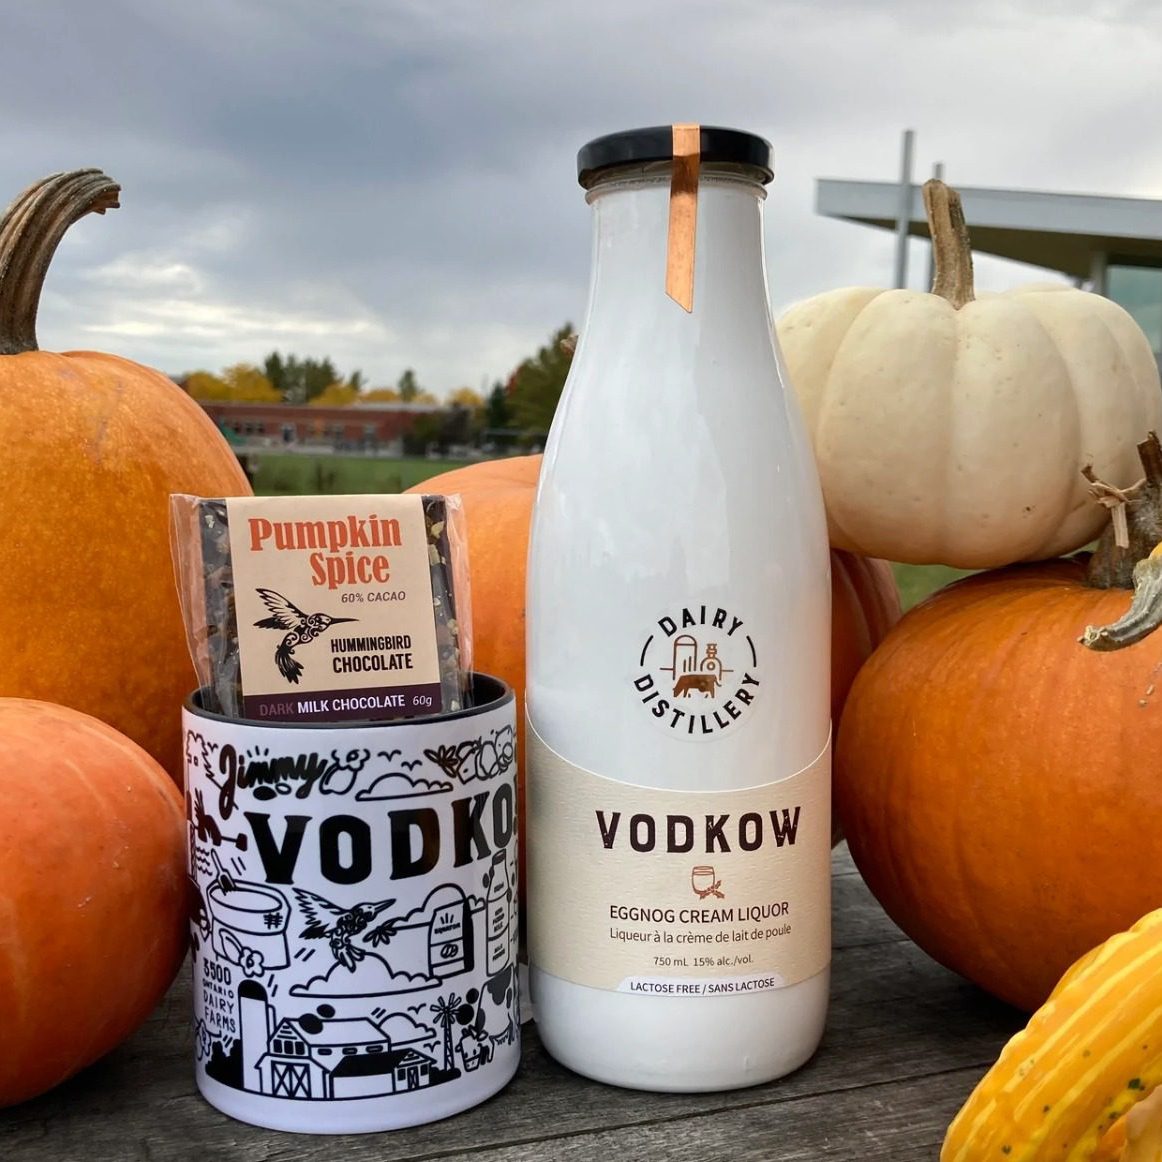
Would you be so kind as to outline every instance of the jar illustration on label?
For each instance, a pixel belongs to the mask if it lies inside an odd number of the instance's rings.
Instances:
[[[786,1074],[810,1058],[821,1038],[828,1003],[830,946],[830,564],[820,484],[807,434],[786,377],[772,326],[763,253],[762,204],[774,171],[770,143],[750,133],[712,126],[674,125],[631,130],[590,141],[578,154],[578,177],[594,216],[593,260],[587,312],[545,448],[532,519],[526,591],[526,834],[529,976],[538,1029],[546,1050],[569,1068],[610,1084],[667,1091],[715,1090],[755,1084]]]
[[[691,874],[691,885],[694,892],[701,900],[711,896],[721,899],[725,898],[722,888],[722,881],[718,878],[714,867],[707,865],[698,865],[693,868]]]

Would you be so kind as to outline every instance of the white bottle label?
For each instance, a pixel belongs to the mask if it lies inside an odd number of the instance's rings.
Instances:
[[[637,697],[651,718],[671,734],[685,739],[702,740],[720,736],[746,718],[758,697],[762,686],[759,656],[747,623],[732,610],[716,605],[702,604],[677,608],[659,617],[642,643],[633,684]]]
[[[529,957],[539,969],[566,980],[591,987],[653,995],[737,995],[793,985],[822,971],[830,961],[830,745],[805,769],[768,785],[731,791],[696,792],[664,790],[617,782],[576,766],[551,749],[527,721],[528,772],[526,814],[528,876],[537,886],[529,901]]]

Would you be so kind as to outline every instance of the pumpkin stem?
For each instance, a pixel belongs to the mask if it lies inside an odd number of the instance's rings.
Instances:
[[[1111,509],[1111,522],[1100,538],[1088,565],[1086,583],[1091,588],[1132,588],[1135,583],[1135,568],[1137,563],[1148,557],[1162,539],[1162,444],[1152,430],[1137,449],[1145,474],[1143,478],[1128,488],[1120,489],[1097,479],[1090,464],[1081,470],[1091,485],[1090,492],[1098,501]]]
[[[933,249],[934,274],[932,292],[948,300],[956,310],[974,300],[974,286],[971,244],[959,193],[938,179],[930,179],[922,185],[922,193]]]
[[[1090,484],[1090,491],[1099,502],[1111,509],[1111,522],[1102,535],[1088,563],[1086,582],[1092,588],[1134,588],[1131,606],[1122,617],[1106,627],[1088,626],[1078,640],[1089,648],[1100,651],[1120,649],[1142,640],[1162,623],[1162,446],[1156,433],[1151,431],[1137,449],[1145,473],[1144,477],[1129,488],[1121,489],[1098,480],[1090,464],[1082,470]]]
[[[1151,634],[1162,622],[1162,543],[1158,543],[1149,555],[1135,564],[1133,570],[1134,595],[1129,610],[1118,620],[1105,627],[1087,626],[1079,641],[1088,648],[1099,651],[1111,651],[1135,644]]]
[[[118,206],[119,186],[98,169],[85,169],[51,175],[31,186],[14,201],[0,220],[0,355],[11,355],[37,350],[35,326],[41,291],[47,271],[57,247],[70,226],[89,212],[102,213]]]

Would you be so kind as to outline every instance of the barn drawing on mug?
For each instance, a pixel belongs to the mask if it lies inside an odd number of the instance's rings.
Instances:
[[[240,1088],[277,1097],[334,1100],[382,1095],[415,1090],[451,1078],[432,1073],[437,1059],[423,1049],[437,1047],[436,1029],[419,1023],[404,1014],[394,1014],[381,1025],[369,1017],[337,1018],[332,1006],[323,1005],[296,1018],[278,1018],[262,984],[248,979],[238,987],[239,1014],[237,1052],[240,1057]],[[393,1037],[383,1025],[399,1030]]]
[[[248,978],[237,989],[237,1028],[228,1048],[221,1042],[212,1044],[206,1074],[225,1085],[278,1098],[309,1100],[357,1099],[409,1092],[452,1081],[492,1060],[495,1045],[513,1043],[516,1028],[513,1016],[498,1035],[485,1029],[491,989],[469,989],[462,997],[453,991],[427,1003],[388,1015],[380,1008],[365,1016],[340,1017],[328,1003],[294,1017],[279,1016],[264,984]],[[511,1002],[512,981],[505,986],[505,1002]]]

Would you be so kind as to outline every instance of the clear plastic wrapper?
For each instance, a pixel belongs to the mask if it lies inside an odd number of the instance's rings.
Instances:
[[[292,722],[373,721],[450,712],[470,706],[472,659],[470,596],[463,508],[459,496],[430,494],[217,498],[171,495],[171,543],[184,624],[205,710],[234,718]]]

